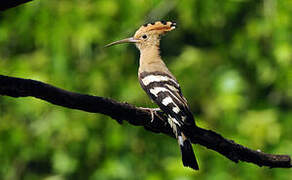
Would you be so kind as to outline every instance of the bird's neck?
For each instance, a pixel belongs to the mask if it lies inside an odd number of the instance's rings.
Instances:
[[[159,47],[157,46],[150,46],[142,49],[140,49],[140,60],[139,73],[146,72],[153,72],[158,71],[162,72],[165,71],[166,73],[169,72],[169,71],[166,66],[162,59],[161,59]]]

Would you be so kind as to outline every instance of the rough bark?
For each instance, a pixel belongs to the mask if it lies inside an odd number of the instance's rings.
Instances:
[[[0,95],[18,98],[19,97],[34,97],[51,103],[60,106],[72,109],[76,109],[93,113],[100,113],[109,116],[121,124],[124,120],[135,126],[142,126],[147,130],[157,133],[162,133],[175,138],[170,127],[166,122],[165,115],[161,112],[156,110],[154,114],[154,118],[151,122],[151,115],[150,111],[142,108],[136,107],[127,103],[120,102],[107,98],[82,94],[72,92],[61,89],[48,84],[33,80],[11,77],[0,75]],[[225,138],[216,132],[198,127],[196,127],[187,134],[192,143],[204,146],[221,154],[236,163],[240,161],[249,162],[261,166],[266,166],[272,168],[291,168],[292,165],[290,156],[286,155],[269,154],[259,151],[252,150],[231,140]]]

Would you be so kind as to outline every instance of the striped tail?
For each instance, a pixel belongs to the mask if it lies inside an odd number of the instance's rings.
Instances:
[[[183,133],[178,133],[178,137],[177,137],[181,152],[183,165],[187,167],[189,167],[195,170],[199,170],[199,168],[194,152],[191,144],[189,140],[185,137]]]

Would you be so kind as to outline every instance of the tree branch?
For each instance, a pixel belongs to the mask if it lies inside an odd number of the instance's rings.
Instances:
[[[5,1],[1,1],[0,6],[0,11],[4,11],[11,8],[15,7],[28,2],[33,1],[31,0],[3,0]]]
[[[131,124],[137,126],[142,126],[147,130],[157,133],[162,133],[174,137],[174,135],[169,125],[165,122],[167,121],[163,113],[159,111],[155,111],[154,115],[154,119],[151,123],[151,113],[147,110],[125,103],[118,102],[112,99],[95,96],[81,94],[68,91],[34,80],[17,78],[0,75],[0,95],[15,97],[26,97],[30,96],[44,100],[53,104],[65,107],[72,109],[76,109],[93,113],[100,113],[111,117],[121,124],[124,119]],[[253,163],[259,166],[267,166],[273,168],[292,168],[291,157],[287,155],[281,155],[269,154],[258,151],[252,150],[225,138],[215,132],[197,127],[186,134],[194,144],[199,144],[215,151],[221,154],[234,162],[238,163],[239,161],[243,161]]]

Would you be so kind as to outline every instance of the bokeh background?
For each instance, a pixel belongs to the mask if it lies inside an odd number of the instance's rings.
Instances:
[[[137,75],[139,53],[133,45],[121,45],[106,49],[102,46],[112,41],[131,36],[144,23],[162,19],[175,21],[179,24],[176,30],[163,37],[161,47],[163,57],[170,69],[180,82],[184,94],[188,100],[199,126],[213,130],[248,147],[270,153],[291,154],[292,148],[292,0],[228,0],[224,1],[212,0],[170,0],[166,1],[154,0],[61,0],[44,1],[36,0],[6,11],[0,14],[0,74],[38,80],[75,92],[107,97],[145,107],[155,107],[147,97],[138,84]],[[125,123],[122,126],[104,115],[94,114],[59,107],[34,98],[15,98],[0,96],[0,179],[22,179],[26,180],[41,179],[51,180],[78,179],[102,180],[107,179],[144,179],[148,180],[171,179],[180,180],[199,179],[203,180],[250,179],[281,180],[292,179],[292,171],[288,169],[271,169],[247,163],[236,164],[217,153],[198,145],[194,146],[201,170],[196,172],[182,166],[179,149],[175,140],[164,135],[152,133]]]

